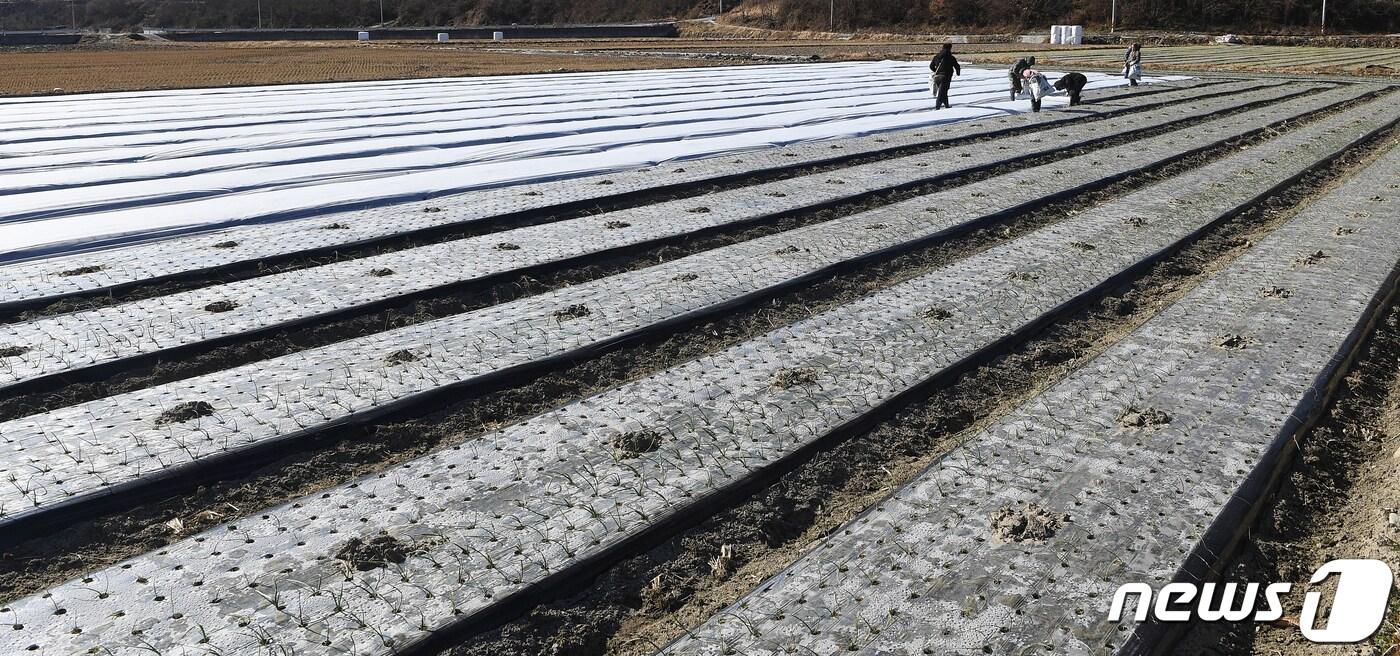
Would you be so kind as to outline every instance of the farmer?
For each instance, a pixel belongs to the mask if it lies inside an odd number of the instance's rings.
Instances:
[[[945,43],[939,53],[932,59],[930,66],[933,89],[936,96],[936,110],[947,107],[951,107],[948,97],[948,93],[953,75],[960,75],[960,65],[952,52],[952,43]]]
[[[1030,56],[1016,61],[1008,71],[1011,85],[1010,93],[1012,101],[1016,100],[1017,96],[1022,90],[1022,75],[1024,71],[1035,65],[1035,56]]]
[[[1053,88],[1048,81],[1044,74],[1033,68],[1028,68],[1022,71],[1022,86],[1031,96],[1032,112],[1040,112],[1043,98],[1053,92]]]
[[[1138,86],[1142,75],[1141,66],[1141,47],[1140,43],[1133,43],[1128,49],[1125,54],[1124,77],[1129,80],[1131,86]]]
[[[1086,76],[1080,73],[1072,72],[1065,75],[1055,82],[1053,86],[1056,90],[1068,92],[1070,100],[1070,107],[1082,104],[1081,94],[1088,81]]]

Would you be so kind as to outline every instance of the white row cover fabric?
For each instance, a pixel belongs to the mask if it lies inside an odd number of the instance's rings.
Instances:
[[[0,262],[249,222],[274,221],[352,207],[386,204],[469,190],[606,173],[676,161],[1028,111],[1029,105],[1004,100],[1004,72],[966,68],[953,86],[953,109],[934,112],[924,63],[886,61],[416,80],[100,94],[4,99],[0,109]],[[1125,84],[1121,77],[1090,73],[1090,89]]]

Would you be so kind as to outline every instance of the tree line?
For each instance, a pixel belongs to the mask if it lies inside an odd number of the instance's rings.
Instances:
[[[490,25],[613,22],[696,17],[719,12],[719,0],[364,0],[11,0],[0,3],[0,29],[39,29],[71,26],[123,30],[141,27],[194,28],[244,28],[262,25],[269,28],[352,27],[380,24],[381,8],[386,22],[401,26]],[[1039,29],[1052,24],[1107,25],[1111,0],[724,0],[725,22],[777,29],[824,30],[829,28],[834,6],[835,29],[846,32],[865,30],[937,32]],[[1321,0],[1118,0],[1118,24],[1123,28],[1231,31],[1258,33],[1305,33],[1317,29],[1321,19]],[[1329,31],[1374,33],[1400,31],[1400,0],[1337,0],[1328,9]]]

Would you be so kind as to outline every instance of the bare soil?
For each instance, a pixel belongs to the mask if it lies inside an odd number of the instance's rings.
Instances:
[[[641,54],[628,57],[588,57],[562,53],[494,52],[468,45],[427,45],[423,43],[329,45],[322,43],[283,42],[263,44],[236,44],[146,43],[117,48],[97,48],[81,46],[0,49],[0,69],[7,71],[0,79],[0,96],[260,85],[540,73],[552,73],[684,67],[745,63],[733,60],[709,61]]]

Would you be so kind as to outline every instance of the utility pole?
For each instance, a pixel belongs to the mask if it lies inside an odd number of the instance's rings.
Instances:
[[[1321,34],[1324,35],[1326,34],[1326,22],[1327,4],[1326,0],[1322,0]]]
[[[834,4],[835,0],[830,0],[830,4],[829,23],[830,27],[829,30],[833,32],[835,31],[834,24],[834,13],[835,15]]]
[[[1111,10],[1110,33],[1114,32],[1116,29],[1116,0],[1112,0],[1111,5]]]
[[[73,30],[77,31],[76,18],[76,0],[70,0],[70,22]]]
[[[261,0],[257,0],[257,27],[260,31],[263,27],[261,8]]]
[[[383,0],[379,0],[379,8],[380,20],[379,22],[382,27],[385,21],[384,15]]]

